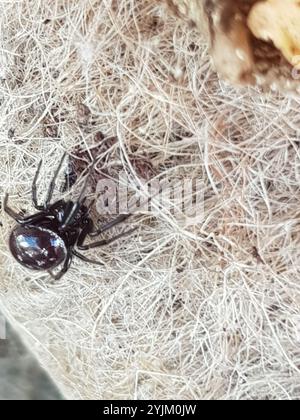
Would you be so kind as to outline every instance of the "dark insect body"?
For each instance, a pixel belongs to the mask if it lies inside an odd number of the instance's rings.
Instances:
[[[76,201],[59,200],[51,204],[56,181],[63,164],[66,155],[64,155],[58,167],[50,184],[44,205],[39,205],[37,198],[37,181],[40,173],[42,162],[40,163],[32,185],[32,198],[34,206],[38,212],[30,216],[26,216],[17,213],[8,206],[8,193],[5,197],[4,204],[4,211],[8,214],[17,222],[17,226],[12,230],[9,241],[10,250],[15,259],[22,265],[27,268],[38,271],[47,271],[56,280],[60,279],[69,269],[74,256],[88,263],[104,265],[96,261],[91,260],[79,252],[107,245],[124,236],[132,233],[135,229],[130,230],[109,239],[104,239],[86,244],[87,237],[96,237],[127,219],[130,215],[122,214],[114,220],[98,229],[95,229],[94,224],[89,215],[89,207],[85,205],[86,199],[85,194],[90,171],[79,197]],[[62,266],[56,275],[52,272],[61,265]]]

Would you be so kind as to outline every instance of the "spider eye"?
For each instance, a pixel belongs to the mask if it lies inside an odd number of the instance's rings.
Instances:
[[[10,239],[10,243],[9,243],[11,252],[14,257],[19,263],[28,268],[35,270],[47,270],[55,268],[63,262],[67,255],[66,245],[60,236],[48,229],[31,226],[27,227],[20,226],[16,228],[12,233]]]

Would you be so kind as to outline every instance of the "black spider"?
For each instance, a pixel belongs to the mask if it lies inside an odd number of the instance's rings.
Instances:
[[[85,194],[87,187],[88,176],[78,199],[74,201],[60,200],[51,205],[51,202],[57,178],[62,167],[66,153],[60,162],[49,187],[44,205],[40,206],[37,199],[37,181],[40,173],[42,161],[39,165],[32,186],[32,198],[34,206],[39,212],[30,216],[18,214],[8,206],[8,193],[4,200],[4,211],[12,217],[18,224],[11,233],[9,243],[11,253],[20,264],[28,268],[38,271],[48,271],[53,278],[58,280],[67,272],[71,264],[73,255],[86,262],[101,265],[101,263],[88,259],[77,250],[86,250],[103,246],[109,244],[125,235],[132,233],[135,229],[123,233],[110,239],[104,239],[93,243],[85,244],[87,236],[95,237],[108,230],[127,219],[131,215],[121,215],[114,220],[98,229],[94,230],[94,224],[89,215],[89,208],[85,204],[86,199]],[[62,264],[62,268],[57,274],[53,274],[53,270]]]

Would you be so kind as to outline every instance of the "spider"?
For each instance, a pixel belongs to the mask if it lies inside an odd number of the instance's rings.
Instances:
[[[34,207],[38,212],[32,215],[26,216],[17,213],[8,206],[9,195],[5,194],[4,205],[4,211],[18,223],[11,232],[9,243],[9,248],[14,258],[24,267],[37,271],[48,271],[52,278],[56,280],[61,279],[70,267],[74,256],[88,263],[103,265],[102,263],[92,260],[79,252],[107,245],[119,239],[125,235],[130,235],[135,229],[130,230],[109,239],[104,239],[86,244],[87,236],[96,237],[127,219],[131,214],[121,214],[117,218],[96,230],[89,214],[90,207],[85,205],[86,199],[85,195],[89,176],[93,167],[89,172],[78,199],[74,201],[59,200],[52,204],[51,203],[57,179],[63,164],[66,154],[64,154],[55,172],[47,192],[45,201],[43,205],[38,205],[37,192],[37,183],[42,165],[42,160],[39,164],[32,186],[32,199]],[[52,272],[60,266],[61,267],[56,275]]]

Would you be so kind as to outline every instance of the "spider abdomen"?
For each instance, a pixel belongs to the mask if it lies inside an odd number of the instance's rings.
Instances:
[[[18,226],[12,231],[9,242],[11,252],[15,259],[22,265],[28,268],[39,271],[53,269],[63,263],[67,256],[67,248],[65,242],[57,233],[45,228],[36,226]]]

